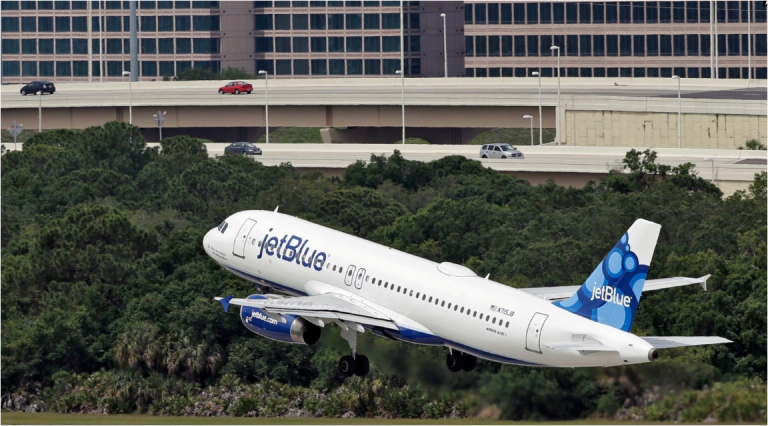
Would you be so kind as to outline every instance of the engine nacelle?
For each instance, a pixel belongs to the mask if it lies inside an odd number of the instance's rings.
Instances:
[[[318,341],[321,334],[321,328],[301,318],[294,315],[282,315],[287,322],[283,323],[271,317],[259,308],[242,306],[240,314],[242,323],[251,331],[264,337],[287,343],[294,343],[312,345]],[[251,295],[246,299],[268,299],[264,295]]]

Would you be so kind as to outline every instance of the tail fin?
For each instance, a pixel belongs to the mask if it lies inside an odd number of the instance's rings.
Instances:
[[[661,227],[660,225],[639,218],[635,222],[587,279],[579,290],[568,299],[553,304],[566,310],[600,323],[626,331],[630,330],[637,309]]]

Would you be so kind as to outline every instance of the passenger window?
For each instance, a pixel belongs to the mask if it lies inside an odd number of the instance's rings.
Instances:
[[[487,148],[487,145],[483,145],[481,149],[484,150],[488,149]]]
[[[334,265],[332,269],[335,273],[336,270],[336,265]]]
[[[509,321],[507,321],[505,325],[505,328],[508,328],[509,326]]]
[[[418,293],[417,291],[416,298],[418,299],[420,295],[419,291]]]
[[[259,241],[258,243],[258,247],[261,247],[262,245],[262,241]]]
[[[441,307],[445,307],[445,301],[443,301],[441,305]]]
[[[474,311],[472,315],[474,316],[472,317],[476,317],[477,315],[477,311]]]
[[[366,283],[369,282],[370,276],[366,276],[365,281]]]
[[[387,281],[384,285],[385,290],[387,287],[388,289],[388,283]]]
[[[399,293],[401,289],[401,288],[399,285],[397,288],[397,292]]]
[[[411,296],[413,296],[413,292],[411,289],[409,296],[413,297]]]
[[[450,302],[448,305],[448,309],[450,309],[452,304]]]
[[[381,286],[382,285],[382,281],[380,278],[378,281],[378,285]]]
[[[340,275],[342,273],[342,269],[340,266],[339,271]]]
[[[501,150],[497,145],[495,148],[494,146],[494,151],[500,152]]]
[[[479,318],[481,321],[483,319],[483,315],[484,314],[480,313]]]
[[[462,313],[463,315],[464,311],[464,307],[462,307],[460,311],[460,313]]]
[[[494,317],[492,321],[493,324],[497,323],[496,322],[496,318]]]
[[[454,305],[454,311],[457,311],[458,307],[458,305]]]
[[[433,298],[433,297],[430,296],[428,302],[431,303]]]

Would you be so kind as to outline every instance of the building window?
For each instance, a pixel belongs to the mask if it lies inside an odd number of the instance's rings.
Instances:
[[[700,37],[701,55],[704,56],[710,56],[711,54],[711,46],[710,39],[709,35],[701,34]]]
[[[645,56],[645,36],[641,35],[635,35],[633,36],[634,50],[634,56],[641,56],[639,57]]]
[[[580,2],[579,5],[579,24],[591,24],[591,3],[587,2]]]
[[[191,61],[176,61],[176,72],[179,74],[183,72],[188,69],[192,69],[192,65]],[[177,46],[177,51],[178,49],[178,44]]]
[[[380,37],[376,36],[365,37],[365,52],[380,52]],[[366,74],[370,74],[367,72],[366,70]]]
[[[475,11],[475,24],[479,24],[482,25],[486,24],[487,20],[486,3],[477,3],[474,5]],[[471,5],[466,5],[469,6]]]
[[[122,54],[123,49],[122,44],[123,44],[121,39],[106,39],[106,54]]]
[[[158,52],[161,54],[174,54],[174,40],[171,38],[162,38],[158,40]]]
[[[21,65],[22,69],[22,76],[26,76],[33,77],[37,76],[37,62],[35,61],[22,61]]]
[[[1,2],[0,3],[0,10],[19,10],[19,1],[3,1]]]
[[[311,37],[311,48],[312,52],[327,52],[327,45],[326,38],[324,37]],[[317,74],[314,72],[313,70],[313,74]]]
[[[687,37],[687,52],[688,56],[699,56],[699,34],[688,34]]]
[[[173,16],[158,16],[157,19],[157,27],[159,32],[173,32]]]
[[[346,51],[349,52],[362,52],[362,37],[347,37],[346,40]]]
[[[173,1],[158,1],[157,4],[157,8],[160,9],[173,9]],[[161,70],[162,70],[162,65],[160,66]]]
[[[400,43],[399,36],[383,36],[381,41],[382,45],[382,52],[400,52]]]
[[[519,25],[525,24],[525,3],[513,3],[514,18],[514,24]]]
[[[672,2],[672,14],[674,23],[685,23],[685,2],[681,1]]]
[[[380,25],[379,14],[365,14],[364,17],[364,25],[365,29],[379,29]]]
[[[157,61],[141,61],[141,75],[148,77],[156,77],[158,69],[157,68]]]
[[[728,56],[740,56],[740,34],[727,34],[728,48]]]
[[[487,20],[488,24],[493,24],[491,25],[499,24],[499,4],[495,3],[489,3],[487,6]]]
[[[190,16],[175,16],[175,31],[191,31],[191,20]],[[260,16],[259,14],[255,16]],[[271,20],[270,23],[271,25]]]
[[[176,38],[176,54],[191,54],[191,38]],[[182,72],[179,69],[178,62],[177,65],[177,72]]]
[[[346,30],[358,30],[362,28],[362,14],[346,14]]]
[[[419,52],[421,51],[420,46],[420,36],[410,36],[409,39],[410,43],[409,44],[409,52]]]
[[[19,17],[2,17],[0,21],[2,28],[2,33],[9,32],[19,32]],[[0,2],[2,5],[6,2]]]
[[[756,56],[766,56],[766,34],[756,34],[754,41],[755,41],[754,46]]]
[[[2,71],[3,75],[10,76],[19,76],[20,72],[20,61],[2,61]]]
[[[508,3],[503,3],[500,5],[501,13],[501,24],[507,25],[512,24],[512,5]],[[467,10],[472,10],[468,6]]]
[[[365,67],[365,75],[381,75],[381,67],[379,59],[367,59],[364,61]]]
[[[157,43],[155,38],[140,38],[141,46],[141,54],[157,54]]]
[[[326,14],[310,14],[310,28],[313,30],[326,30]]]
[[[476,71],[476,77],[487,77],[487,69],[483,68],[478,68],[474,71]]]
[[[528,3],[527,6],[526,23],[529,24],[538,24],[538,4],[534,3]]]
[[[647,35],[646,38],[647,52],[647,56],[659,56],[659,46],[658,35]]]
[[[607,2],[605,5],[605,11],[606,17],[604,22],[610,24],[618,22],[618,4],[615,2]]]
[[[671,2],[667,1],[660,1],[659,4],[659,23],[670,23],[672,20]]]
[[[254,29],[258,31],[273,30],[273,15],[254,15]]]
[[[658,22],[658,4],[656,1],[646,2],[646,23],[652,23],[654,24]]]
[[[500,56],[500,36],[488,36],[488,55],[494,57]]]
[[[155,9],[156,7],[156,2],[154,1],[139,1],[139,8],[142,9]]]
[[[19,54],[20,50],[20,44],[18,39],[2,39],[2,52],[5,54]]]
[[[386,13],[381,15],[381,21],[382,29],[400,29],[399,14],[397,13]]]
[[[273,64],[273,60],[261,59],[260,59],[255,61],[255,69],[257,72],[262,70],[267,72],[267,73],[271,75],[274,74]]]
[[[566,23],[578,23],[578,4],[574,2],[567,2],[566,5]]]
[[[54,62],[52,61],[40,61],[38,65],[39,65],[39,76],[44,77],[50,77],[54,76]]]
[[[606,69],[604,68],[594,68],[593,73],[594,77],[599,77],[601,78],[606,77]]]
[[[632,22],[636,24],[641,24],[645,23],[645,2],[639,1],[633,1],[633,18]],[[643,73],[644,75],[644,68]]]
[[[304,14],[295,14],[297,15],[292,15],[293,26],[293,30],[307,30],[308,28],[308,15]]]
[[[672,56],[672,40],[670,35],[661,34],[660,37],[660,48],[661,56]]]
[[[356,59],[354,60],[347,60],[347,75],[362,75],[363,71],[363,63],[361,59]]]
[[[291,73],[291,61],[289,60],[276,60],[276,75],[290,75]]]
[[[687,68],[688,78],[699,78],[699,68]]]
[[[411,60],[411,75],[420,75],[421,73],[421,63],[420,58],[414,58],[412,59]]]
[[[525,56],[525,36],[514,36],[514,56]]]
[[[122,32],[122,22],[120,16],[108,16],[106,19],[106,32]]]
[[[328,14],[328,30],[344,30],[344,14]]]
[[[513,50],[512,36],[508,36],[504,35],[505,36],[501,36],[501,52],[502,56],[512,56]]]
[[[416,13],[412,13],[410,14],[409,15],[409,21],[410,29],[420,29],[420,14]]]
[[[71,62],[69,61],[56,61],[56,76],[59,77],[67,77],[71,76]]]
[[[37,39],[22,39],[21,42],[21,50],[23,54],[37,54]]]
[[[594,56],[599,57],[605,56],[605,35],[594,35],[593,40]]]
[[[685,56],[685,35],[680,34],[676,34],[675,36],[674,34],[674,56]]]
[[[169,77],[174,75],[174,62],[172,61],[159,61],[159,75],[162,77]]]
[[[686,12],[687,23],[698,23],[698,7],[699,1],[687,1]]]
[[[87,54],[88,52],[88,40],[86,39],[73,39],[72,42],[72,50],[73,54]]]
[[[220,38],[197,38],[193,40],[194,53],[196,54],[200,53],[209,54],[216,54],[220,53]]]
[[[273,52],[273,39],[270,37],[256,37],[255,40],[255,53],[268,53]]]
[[[465,8],[465,24],[473,24],[473,7],[470,5],[466,5]]]
[[[309,61],[306,59],[300,59],[298,60],[294,60],[293,63],[294,75],[309,75]]]
[[[39,17],[38,20],[38,32],[53,32],[54,30],[54,22],[53,17]]]
[[[721,56],[726,56],[726,52],[727,48],[726,43],[726,35],[724,34],[718,34],[717,37],[717,45],[718,55]]]
[[[529,35],[528,37],[527,35],[527,47],[528,55],[529,57],[533,57],[538,56],[538,45],[539,43],[538,36],[534,35],[533,36]]]
[[[619,23],[631,23],[631,6],[630,2],[619,2]]]
[[[53,54],[54,52],[54,43],[53,39],[39,39],[38,43],[39,45],[39,54]]]
[[[293,40],[293,52],[298,53],[305,53],[309,51],[309,41],[308,37],[294,37]]]
[[[312,59],[311,62],[312,75],[327,75],[327,60],[323,59]]]
[[[71,54],[71,40],[69,39],[57,39],[55,40],[56,50],[56,54]]]
[[[72,17],[72,27],[71,31],[74,32],[83,32],[83,33],[87,32],[87,18],[85,17]]]
[[[141,16],[140,19],[140,31],[145,32],[156,32],[156,16]]]
[[[21,26],[22,32],[36,32],[37,30],[37,22],[35,17],[22,17],[21,20]]]
[[[212,15],[208,16],[194,16],[193,23],[193,31],[220,31],[220,17],[216,15]]]
[[[603,2],[592,3],[592,14],[593,16],[592,23],[601,24],[605,22],[605,6]]]
[[[400,59],[383,59],[383,75],[394,75],[396,71],[400,69]]]
[[[699,23],[710,23],[710,1],[702,1],[699,8]],[[709,78],[708,76],[703,78]],[[709,70],[708,68],[705,69]]]
[[[465,56],[468,57],[473,57],[474,55],[474,37],[472,36],[465,36]]]
[[[551,3],[545,2],[541,2],[543,3],[539,3],[539,22],[542,24],[547,24],[551,23]],[[503,69],[502,72],[503,75]]]
[[[618,36],[616,35],[606,35],[607,51],[607,56],[618,56]]]
[[[68,16],[62,16],[64,17],[57,16],[55,19],[56,28],[56,32],[70,32],[70,17]]]
[[[275,30],[290,30],[291,28],[290,23],[291,25],[291,18],[289,14],[278,14],[274,16],[274,26]]]
[[[566,46],[566,56],[578,56],[578,35],[567,35],[566,38],[567,41]]]
[[[620,35],[620,56],[631,56],[631,48],[632,36],[630,35]]]
[[[592,46],[591,42],[592,36],[590,35],[581,35],[579,43],[580,47],[580,56],[592,56]]]
[[[38,1],[37,4],[37,9],[40,10],[52,10],[53,8],[53,1]]]
[[[487,56],[487,37],[485,36],[475,36],[475,49],[476,56],[480,57],[483,56]]]
[[[291,53],[291,37],[275,37],[274,44],[275,52],[282,53]]]
[[[565,9],[564,4],[560,2],[557,2],[552,5],[552,9],[553,23],[558,24],[563,24],[565,20]]]

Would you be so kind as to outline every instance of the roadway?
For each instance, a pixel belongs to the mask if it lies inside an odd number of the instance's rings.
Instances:
[[[357,161],[370,161],[371,154],[391,156],[395,149],[400,150],[404,158],[417,161],[433,161],[449,155],[460,155],[480,161],[483,165],[502,172],[523,175],[533,183],[542,182],[551,177],[563,185],[571,182],[575,186],[590,179],[597,180],[614,169],[622,168],[622,161],[629,148],[562,147],[552,146],[517,146],[525,155],[525,159],[479,159],[479,145],[421,145],[307,144],[258,144],[264,154],[253,158],[270,167],[289,162],[296,168],[307,170],[340,171]],[[706,179],[714,178],[723,192],[729,195],[738,189],[745,189],[753,180],[754,174],[766,170],[768,151],[756,151],[703,149],[673,149],[657,148],[657,164],[676,166],[689,162],[694,163],[699,176]],[[205,145],[210,157],[224,155],[225,143],[209,143]],[[580,175],[581,179],[559,181],[558,177]],[[703,161],[710,157],[713,161]],[[147,144],[154,147],[160,144]]]
[[[411,105],[528,105],[539,102],[537,80],[532,78],[452,79],[405,79],[406,102]],[[401,88],[398,79],[380,79],[273,80],[269,82],[270,105],[336,105],[399,104],[401,100]],[[264,80],[251,80],[255,91],[250,95],[219,95],[216,90],[227,81],[143,82],[132,83],[132,101],[134,106],[210,105],[262,105],[264,101]],[[639,98],[660,98],[677,97],[677,80],[663,79],[563,79],[561,92],[564,97]],[[43,97],[44,107],[71,107],[116,106],[128,104],[128,83],[66,83],[57,85],[57,93]],[[738,80],[683,79],[682,98],[730,101],[763,101],[768,99],[764,81],[753,81],[752,87],[744,87],[748,83]],[[1,108],[36,108],[39,101],[36,96],[23,96],[19,94],[20,85],[4,85],[0,90]],[[545,104],[552,105],[557,93],[557,78],[542,78],[542,95]]]

